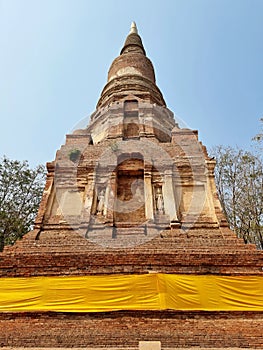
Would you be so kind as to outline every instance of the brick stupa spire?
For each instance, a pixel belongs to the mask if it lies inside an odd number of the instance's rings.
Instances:
[[[168,109],[156,83],[153,65],[147,57],[135,24],[133,24],[120,54],[109,68],[108,80],[87,126],[67,135],[65,144],[57,151],[55,160],[47,164],[47,180],[34,229],[14,245],[6,247],[0,255],[0,341],[1,347],[90,348],[138,348],[139,341],[160,341],[163,348],[261,348],[263,344],[263,278],[262,274],[263,256],[253,245],[245,245],[228,227],[217,196],[214,178],[215,160],[210,158],[199,140],[197,131],[179,127],[172,112]]]
[[[161,106],[165,106],[165,102],[161,93],[156,84],[155,77],[154,68],[150,60],[147,56],[140,36],[139,35],[135,22],[132,22],[130,33],[128,35],[119,56],[114,60],[109,70],[107,83],[103,90],[97,106],[99,108],[107,105],[113,102],[123,99],[123,96],[136,93],[136,96],[142,99]]]

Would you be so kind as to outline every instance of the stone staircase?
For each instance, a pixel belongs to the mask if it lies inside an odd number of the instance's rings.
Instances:
[[[114,228],[113,226],[113,237],[116,238],[120,236],[131,236],[129,235],[135,236],[139,235],[139,236],[143,235],[147,235],[147,229],[146,225],[137,225],[133,223],[127,222],[122,222],[120,223],[116,223]]]

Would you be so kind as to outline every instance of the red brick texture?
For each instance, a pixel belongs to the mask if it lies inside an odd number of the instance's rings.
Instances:
[[[161,341],[163,348],[193,347],[204,348],[227,348],[231,347],[244,348],[262,348],[263,340],[263,313],[193,312],[176,312],[172,311],[158,312],[139,312],[124,311],[120,312],[76,314],[68,313],[34,313],[0,314],[0,346],[19,347],[106,347],[136,348],[141,340],[151,340]]]

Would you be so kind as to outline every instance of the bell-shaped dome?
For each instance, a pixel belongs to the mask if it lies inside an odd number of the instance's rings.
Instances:
[[[119,56],[114,60],[109,70],[107,83],[103,90],[99,101],[97,107],[102,107],[116,101],[121,100],[127,96],[132,94],[144,100],[163,106],[165,106],[165,102],[161,93],[155,83],[155,75],[153,66],[151,62],[147,57],[140,37],[137,30],[136,24],[133,22],[131,26],[131,30],[127,37]]]

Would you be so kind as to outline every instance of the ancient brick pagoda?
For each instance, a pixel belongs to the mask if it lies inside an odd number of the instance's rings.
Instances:
[[[147,56],[134,22],[120,54],[113,62],[109,70],[107,83],[102,92],[95,111],[85,129],[78,129],[66,137],[66,142],[57,153],[54,161],[47,164],[47,180],[34,229],[12,247],[7,247],[0,255],[0,343],[2,347],[37,347],[138,348],[139,341],[160,341],[163,348],[263,348],[263,255],[252,245],[245,245],[228,227],[217,196],[214,178],[215,160],[209,158],[205,148],[198,139],[197,131],[179,127],[156,84],[153,65]]]

